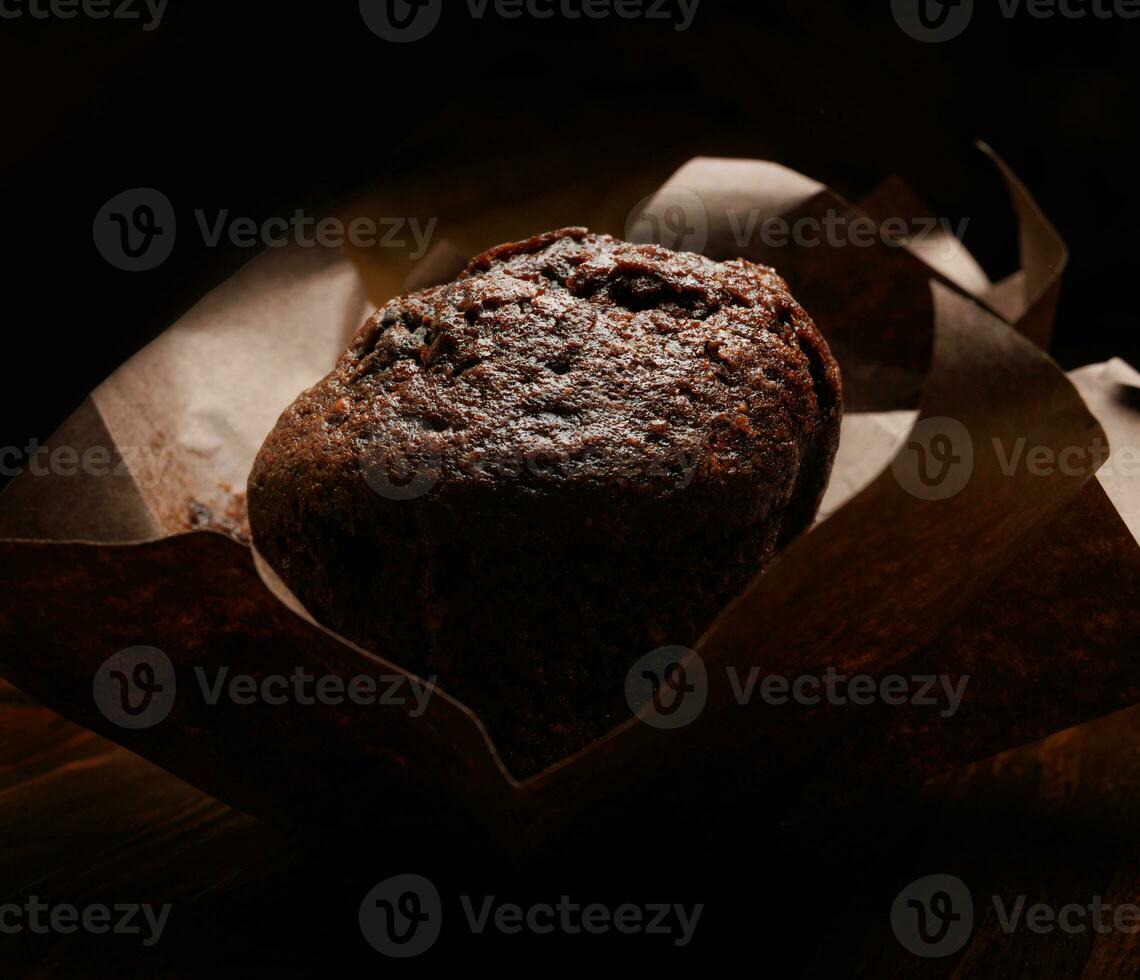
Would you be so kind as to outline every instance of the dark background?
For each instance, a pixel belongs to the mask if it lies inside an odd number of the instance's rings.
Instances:
[[[702,3],[686,33],[656,21],[471,18],[459,0],[446,4],[441,24],[428,39],[404,46],[385,42],[366,29],[356,4],[211,3],[171,0],[157,31],[128,20],[0,20],[6,309],[5,359],[16,382],[3,388],[1,445],[23,446],[32,435],[43,441],[93,386],[247,258],[250,250],[204,247],[199,235],[181,234],[171,259],[150,273],[126,273],[109,266],[92,245],[92,217],[110,196],[137,185],[162,189],[185,222],[196,206],[264,219],[303,207],[318,214],[368,187],[414,187],[418,173],[444,174],[454,186],[491,164],[504,174],[494,193],[530,193],[582,175],[601,182],[622,171],[665,173],[698,152],[775,158],[858,198],[891,172],[905,176],[938,215],[970,218],[967,242],[995,277],[1016,267],[1016,249],[1003,192],[971,146],[978,137],[990,142],[1022,176],[1073,249],[1053,351],[1066,368],[1137,350],[1131,326],[1137,196],[1127,123],[1138,117],[1134,59],[1140,20],[1002,18],[995,4],[979,3],[964,35],[941,45],[921,44],[899,30],[886,0],[865,5],[832,2]]]
[[[441,25],[429,39],[404,47],[383,42],[365,27],[355,2],[297,4],[171,0],[160,28],[147,34],[133,21],[0,20],[6,365],[11,381],[0,389],[0,447],[45,438],[104,376],[251,256],[247,249],[207,249],[196,235],[181,235],[170,261],[147,273],[112,269],[92,245],[92,218],[110,196],[138,185],[161,189],[183,215],[196,206],[260,218],[331,210],[368,188],[395,188],[414,197],[420,174],[474,194],[528,195],[583,178],[604,182],[626,173],[666,173],[697,153],[774,158],[858,198],[891,173],[903,175],[940,216],[971,219],[966,242],[996,279],[1016,267],[1016,244],[1003,191],[972,145],[979,138],[991,143],[1025,181],[1072,248],[1053,352],[1066,367],[1140,352],[1132,329],[1137,196],[1128,127],[1138,116],[1135,61],[1140,21],[1002,19],[994,4],[981,2],[965,35],[940,46],[917,43],[898,29],[886,0],[867,5],[795,0],[735,4],[704,0],[689,32],[650,22],[470,19],[461,3],[448,0]],[[771,966],[776,943],[804,970],[821,960],[839,977],[847,957],[824,946],[859,948],[858,903],[846,887],[892,859],[899,867],[871,895],[883,908],[932,846],[955,833],[934,805],[845,817],[842,827],[803,828],[779,840],[764,829],[738,847],[752,858],[745,882],[728,866],[701,868],[698,889],[669,889],[669,875],[659,869],[631,896],[622,881],[583,876],[526,897],[549,899],[566,890],[618,899],[704,901],[710,906],[697,955],[740,948],[740,970]],[[226,965],[228,941],[248,943],[245,956],[284,967],[293,954],[280,935],[330,929],[330,942],[360,944],[349,919],[357,889],[306,874],[308,906],[264,883],[244,908],[238,899],[223,928],[207,920],[181,934],[169,958],[196,955]],[[997,807],[953,818],[996,829],[986,860],[1004,855],[1031,876],[1042,854],[1069,843],[1021,826],[1021,811]],[[633,830],[627,865],[646,861]],[[701,865],[701,851],[687,843],[677,857]],[[449,886],[483,892],[459,871]],[[251,928],[243,919],[252,904],[261,909]]]

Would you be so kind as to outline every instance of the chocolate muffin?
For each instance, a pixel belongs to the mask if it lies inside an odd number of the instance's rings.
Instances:
[[[457,281],[394,299],[366,321],[331,373],[287,408],[260,450],[249,481],[249,512],[254,544],[318,621],[404,668],[431,677],[481,717],[511,772],[524,777],[580,749],[629,716],[624,679],[635,659],[662,645],[690,645],[777,550],[811,525],[830,473],[842,414],[839,371],[821,335],[774,270],[739,260],[725,263],[571,228],[496,247],[474,259]]]

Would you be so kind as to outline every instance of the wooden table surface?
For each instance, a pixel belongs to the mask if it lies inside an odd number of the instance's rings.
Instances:
[[[648,890],[672,886],[678,901],[704,903],[706,910],[689,948],[644,942],[636,949],[648,963],[729,966],[745,941],[758,970],[779,968],[778,976],[833,977],[1075,978],[1102,980],[1140,976],[1140,935],[1003,933],[992,896],[1010,906],[1023,894],[1027,903],[1089,904],[1096,895],[1111,905],[1140,900],[1140,706],[1056,735],[936,780],[916,794],[793,828],[757,827],[756,837],[740,843],[740,861],[730,868],[690,868]],[[48,902],[173,904],[168,928],[159,944],[144,950],[137,937],[1,936],[0,957],[5,976],[202,976],[238,970],[254,975],[299,976],[350,965],[396,969],[364,944],[356,927],[355,906],[372,882],[417,866],[408,852],[367,854],[376,842],[362,842],[359,868],[329,866],[342,851],[301,842],[215,801],[155,766],[58,716],[5,684],[0,690],[0,879],[6,902],[34,895]],[[900,946],[890,927],[890,904],[903,885],[929,874],[953,874],[969,886],[976,906],[973,935],[963,952],[945,959],[918,959]],[[585,898],[614,895],[636,900],[648,882],[636,851],[624,865],[561,879],[549,868],[533,876],[478,867],[454,870],[455,888],[547,900],[566,892]],[[526,959],[540,944],[497,937],[469,947],[502,962]],[[545,944],[563,960],[585,964],[614,945],[566,938]],[[423,960],[438,965],[448,954],[443,946]]]

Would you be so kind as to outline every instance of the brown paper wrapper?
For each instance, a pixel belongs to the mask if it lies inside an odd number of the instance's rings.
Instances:
[[[823,329],[841,362],[850,407],[833,481],[816,528],[785,551],[711,627],[696,648],[708,675],[708,704],[692,725],[664,732],[633,718],[577,756],[520,784],[505,771],[476,716],[439,690],[419,718],[395,707],[206,704],[194,689],[156,728],[129,732],[106,721],[91,696],[94,672],[115,651],[142,644],[159,647],[175,662],[179,690],[196,688],[194,668],[264,676],[303,667],[312,675],[400,674],[400,650],[376,657],[314,624],[245,542],[240,492],[260,442],[295,394],[325,374],[369,308],[356,270],[341,257],[296,249],[265,253],[215,291],[98,388],[50,443],[103,449],[113,456],[110,476],[20,476],[0,501],[0,583],[9,599],[0,617],[0,673],[48,705],[239,808],[319,833],[342,827],[483,840],[513,854],[638,827],[717,814],[730,832],[759,812],[781,814],[906,785],[1137,701],[1140,673],[1131,656],[1140,635],[1140,551],[1121,513],[1136,521],[1138,496],[1126,482],[1100,484],[1091,466],[1036,475],[1021,467],[1007,473],[992,446],[1088,447],[1106,435],[1072,384],[1044,353],[1066,250],[1020,183],[1001,164],[1021,226],[1022,270],[993,284],[960,245],[772,249],[740,239],[741,217],[908,217],[920,206],[898,181],[889,181],[857,207],[816,182],[772,163],[699,159],[683,167],[634,218],[663,227],[677,201],[698,202],[707,253],[719,259],[739,255],[776,265]],[[970,675],[959,714],[880,705],[849,710],[736,703],[728,674],[821,674],[829,665],[841,673]],[[923,499],[921,443],[949,417],[973,446],[973,471],[960,492],[944,499]],[[1125,415],[1119,369],[1078,382],[1117,425]],[[459,258],[445,242],[431,251],[412,274],[417,286],[451,277]]]

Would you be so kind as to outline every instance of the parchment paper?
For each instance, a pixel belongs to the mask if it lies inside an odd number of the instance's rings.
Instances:
[[[264,675],[303,664],[315,673],[399,672],[400,650],[375,657],[313,624],[258,562],[245,540],[240,497],[253,456],[281,410],[306,386],[323,377],[368,309],[351,263],[310,249],[271,250],[253,261],[102,384],[52,440],[54,445],[105,446],[126,462],[119,476],[20,476],[0,501],[0,581],[7,599],[0,617],[0,673],[42,701],[236,806],[319,831],[346,825],[420,836],[442,830],[483,837],[509,854],[601,833],[661,814],[745,813],[778,797],[782,810],[822,797],[845,800],[917,780],[1134,702],[1139,697],[1140,550],[1088,465],[1077,472],[1007,473],[988,445],[1022,440],[1055,453],[1105,437],[1072,384],[1037,345],[1048,338],[1066,250],[1020,183],[1002,167],[1020,223],[1023,269],[995,285],[961,248],[749,249],[743,255],[775,265],[823,329],[841,361],[849,407],[835,473],[817,528],[790,547],[711,627],[697,648],[709,675],[709,704],[693,725],[665,732],[633,719],[584,752],[520,785],[504,770],[476,717],[441,691],[420,717],[372,707],[210,706],[182,697],[162,724],[138,733],[113,727],[95,708],[90,690],[95,669],[115,651],[143,643],[164,649],[187,684],[194,667]],[[857,208],[810,179],[769,162],[698,159],[683,167],[645,208],[647,215],[696,194],[707,219],[708,255],[742,255],[732,222],[742,215],[897,215],[913,195],[889,180]],[[898,707],[843,712],[734,703],[727,672],[819,673],[828,666],[875,675],[916,670],[972,675],[971,696],[954,719]],[[959,494],[937,501],[913,495],[919,457],[905,445],[916,411],[919,419],[955,418],[976,447],[972,477]],[[1123,431],[1131,425],[1119,367],[1078,377],[1083,393]],[[460,257],[443,242],[412,273],[416,286],[450,277]],[[1105,486],[1135,528],[1138,495],[1126,479]]]

